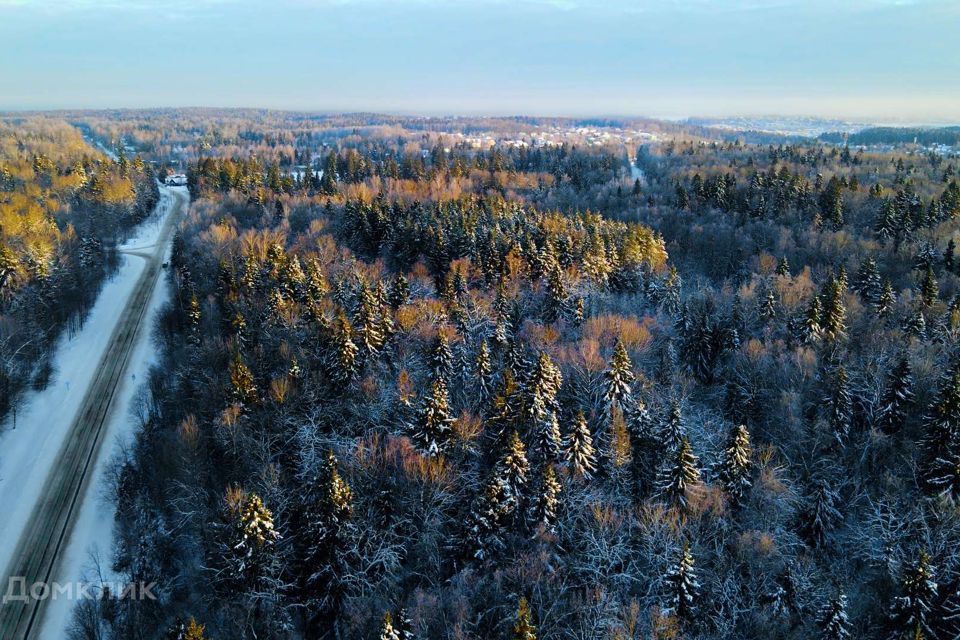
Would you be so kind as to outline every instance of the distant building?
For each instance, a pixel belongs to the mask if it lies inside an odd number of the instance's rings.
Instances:
[[[170,186],[183,186],[187,185],[187,176],[184,174],[172,174],[167,176],[165,180],[165,185]]]

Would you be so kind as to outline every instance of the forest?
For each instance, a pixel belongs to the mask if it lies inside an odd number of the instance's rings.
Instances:
[[[898,638],[948,640],[960,634],[960,361],[960,257],[956,253],[960,190],[957,159],[909,146],[885,149],[808,139],[754,144],[703,128],[664,125],[651,139],[590,144],[577,127],[618,127],[623,123],[572,123],[569,141],[541,146],[515,144],[520,131],[547,125],[509,119],[445,122],[398,118],[316,118],[229,112],[162,116],[154,130],[131,114],[74,116],[94,135],[132,145],[163,172],[184,166],[193,203],[175,238],[169,275],[173,296],[155,331],[160,347],[135,444],[115,463],[111,493],[118,505],[113,569],[130,581],[156,582],[157,600],[110,599],[82,603],[73,625],[74,639],[372,638],[377,639]],[[451,133],[488,134],[494,143],[477,147]]]
[[[49,362],[52,348],[61,332],[78,328],[99,291],[100,285],[117,263],[113,248],[120,236],[151,213],[160,197],[152,169],[138,157],[130,159],[121,153],[114,161],[89,145],[75,128],[56,118],[0,118],[0,419],[14,414],[24,388],[43,388],[52,373]]]

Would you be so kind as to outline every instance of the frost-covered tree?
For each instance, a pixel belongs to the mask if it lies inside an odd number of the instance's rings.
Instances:
[[[607,421],[616,410],[626,414],[628,400],[631,396],[631,385],[635,379],[630,359],[622,340],[618,338],[608,367],[604,374],[605,379],[604,408]]]
[[[877,416],[877,425],[880,430],[888,434],[896,434],[902,429],[907,417],[907,411],[914,399],[913,386],[913,377],[908,359],[904,355],[893,368],[888,372],[884,391]]]
[[[686,428],[684,424],[681,405],[676,399],[671,399],[668,410],[663,418],[660,430],[661,437],[667,449],[673,451],[678,449],[682,441],[686,436]]]
[[[743,499],[752,482],[750,477],[753,465],[752,458],[752,449],[750,441],[750,435],[745,425],[739,425],[732,429],[727,446],[724,451],[719,470],[718,477],[725,491],[734,505],[739,504]]]
[[[545,531],[552,532],[557,519],[560,506],[560,498],[562,487],[552,464],[542,466],[536,499],[533,508],[532,519],[534,527],[542,527]]]
[[[835,369],[829,383],[826,396],[823,400],[823,404],[831,432],[838,443],[844,445],[849,435],[853,414],[853,402],[849,386],[848,378],[845,367],[838,365]]]
[[[453,368],[453,354],[446,335],[443,330],[439,330],[436,335],[432,344],[430,354],[430,366],[432,374],[435,379],[442,379],[446,381],[450,380]]]
[[[542,459],[552,461],[559,456],[561,445],[561,437],[558,419],[559,406],[556,398],[563,380],[559,369],[546,352],[541,352],[532,372],[523,394],[524,412],[524,421],[533,434],[537,451]]]
[[[847,612],[847,598],[841,591],[836,597],[832,598],[821,608],[817,621],[823,640],[847,640],[851,638],[850,623]]]
[[[953,365],[941,383],[937,398],[928,411],[922,444],[924,455],[922,470],[926,480],[932,487],[937,478],[943,478],[944,466],[939,461],[950,461],[958,450],[958,439],[960,439],[960,363]],[[944,486],[942,482],[936,486]]]
[[[337,315],[333,325],[332,334],[332,351],[329,362],[329,368],[334,379],[341,383],[349,382],[357,376],[358,370],[358,356],[359,350],[353,339],[353,327],[345,313],[341,310]]]
[[[493,371],[489,346],[487,341],[483,340],[480,344],[474,361],[473,370],[476,386],[477,399],[481,405],[487,403],[493,391],[494,380],[493,379]]]
[[[574,475],[589,480],[596,471],[596,455],[593,443],[593,438],[583,412],[579,412],[574,421],[571,432],[566,441],[565,456],[569,469]]]
[[[842,279],[838,277],[829,279],[822,295],[822,310],[820,323],[824,337],[834,342],[846,336],[846,309],[843,297],[845,289]]]
[[[934,608],[937,604],[938,587],[928,554],[921,550],[917,560],[906,569],[900,583],[900,595],[894,599],[890,614],[891,637],[906,640],[932,640],[937,637],[934,631]]]
[[[437,456],[445,451],[453,435],[452,426],[455,420],[450,414],[448,389],[443,378],[437,378],[433,383],[429,394],[419,412],[411,433],[411,438],[420,450],[429,456]]]
[[[689,491],[700,482],[699,460],[693,451],[689,441],[686,437],[682,437],[678,447],[668,455],[660,474],[658,484],[659,494],[672,506],[683,508],[687,507]]]
[[[695,562],[688,543],[684,541],[676,562],[670,567],[665,577],[666,603],[664,610],[666,614],[675,617],[683,625],[692,622],[697,602],[697,598],[700,587],[695,568]]]
[[[385,612],[381,625],[378,640],[400,640],[400,636],[393,623],[392,614],[389,612]]]
[[[837,525],[843,518],[836,506],[839,501],[839,497],[829,485],[826,480],[821,479],[815,482],[812,492],[806,499],[801,515],[802,519],[802,526],[808,538],[814,545],[821,546],[826,543],[826,536],[835,529]]]
[[[896,304],[896,297],[892,285],[888,279],[884,283],[883,288],[875,306],[878,315],[885,318],[889,316],[893,311]]]
[[[858,270],[855,281],[855,288],[865,303],[876,305],[883,291],[883,287],[877,265],[873,258],[867,257],[861,264]]]

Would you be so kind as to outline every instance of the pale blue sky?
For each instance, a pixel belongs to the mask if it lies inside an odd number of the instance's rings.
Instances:
[[[960,121],[960,0],[166,0],[0,0],[0,108],[199,106],[239,106],[342,111],[572,115],[643,115],[666,116],[786,113],[885,119]]]

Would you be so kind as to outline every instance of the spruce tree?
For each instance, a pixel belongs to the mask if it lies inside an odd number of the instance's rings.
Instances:
[[[438,379],[449,380],[453,369],[453,355],[445,332],[441,329],[437,333],[431,348],[430,357],[430,366],[433,377]]]
[[[779,260],[775,271],[776,275],[781,276],[790,276],[790,268],[788,260],[786,256],[782,256]]]
[[[823,313],[820,298],[814,295],[803,318],[801,326],[801,338],[805,343],[810,344],[817,342],[821,336],[823,331],[821,324],[821,317]]]
[[[921,550],[916,562],[906,568],[900,584],[900,595],[895,598],[890,613],[890,625],[892,629],[892,638],[907,640],[932,640],[937,637],[934,631],[934,610],[938,597],[938,587],[928,554]]]
[[[853,402],[849,387],[848,377],[845,368],[839,364],[834,371],[829,386],[827,395],[823,400],[823,405],[825,409],[832,434],[840,445],[844,445],[849,435],[853,414]]]
[[[829,600],[820,610],[817,622],[822,634],[821,639],[826,640],[847,640],[851,638],[850,624],[847,612],[847,598],[841,591],[836,597]]]
[[[838,340],[845,336],[846,328],[845,320],[847,316],[843,299],[844,287],[842,280],[839,276],[828,281],[823,295],[822,312],[820,323],[824,335],[829,341]]]
[[[300,564],[305,594],[313,604],[317,613],[336,621],[339,615],[345,588],[343,581],[348,570],[343,551],[349,540],[351,522],[354,508],[352,490],[340,474],[337,458],[332,450],[327,450],[316,478],[304,493],[302,511],[303,528],[295,543],[300,544],[302,560]]]
[[[538,453],[542,459],[552,461],[559,456],[561,445],[561,438],[558,420],[559,405],[556,398],[563,380],[559,369],[546,352],[541,352],[539,355],[523,394],[524,420],[533,434]]]
[[[686,508],[688,501],[688,494],[692,488],[700,482],[699,460],[694,454],[688,439],[683,437],[675,451],[670,454],[660,475],[658,486],[660,495],[673,507]]]
[[[506,448],[497,465],[496,472],[502,481],[510,496],[519,504],[526,494],[527,477],[530,467],[526,454],[526,450],[517,432],[513,431],[507,441]]]
[[[575,419],[571,432],[566,443],[565,457],[568,465],[573,475],[589,480],[596,471],[596,456],[591,433],[583,412],[579,412]]]
[[[542,467],[538,488],[538,492],[532,515],[533,524],[537,527],[541,527],[548,532],[552,532],[558,516],[562,487],[552,464],[547,464]]]
[[[951,487],[951,482],[944,482],[951,477],[949,462],[953,460],[958,450],[958,438],[960,438],[960,363],[954,365],[941,383],[937,399],[930,408],[926,419],[925,432],[922,442],[924,458],[921,468],[925,479],[930,487],[940,492],[944,486]]]
[[[410,299],[410,289],[409,284],[406,278],[402,273],[398,273],[395,277],[389,292],[388,300],[391,307],[395,310],[408,303]]]
[[[329,367],[333,378],[340,383],[347,383],[354,379],[359,372],[358,361],[358,348],[353,340],[353,327],[342,310],[337,313],[332,332],[332,350]]]
[[[489,399],[493,391],[493,373],[489,346],[487,341],[483,340],[480,344],[474,363],[473,369],[477,392],[477,399],[481,405],[485,404]]]
[[[537,640],[536,629],[532,621],[532,616],[526,598],[519,598],[516,620],[513,626],[511,640]]]
[[[494,472],[489,477],[473,500],[465,521],[463,546],[469,558],[481,562],[494,558],[505,546],[505,536],[508,525],[518,506],[514,496],[498,473]]]
[[[665,577],[667,602],[664,612],[668,615],[675,617],[681,625],[685,625],[693,621],[697,598],[700,587],[695,570],[695,562],[688,543],[684,541],[676,562],[668,571]]]
[[[668,451],[674,451],[678,449],[682,441],[686,436],[686,428],[683,422],[682,410],[680,404],[677,400],[672,399],[669,404],[669,408],[664,418],[660,429],[661,437]]]
[[[882,290],[882,284],[876,262],[871,258],[866,258],[861,264],[857,273],[856,284],[856,289],[865,303],[872,304],[876,304],[879,300]]]
[[[921,294],[921,299],[924,305],[928,307],[933,305],[936,301],[938,296],[938,284],[934,274],[933,267],[929,264],[924,273],[920,288]]]
[[[821,479],[815,482],[814,488],[808,497],[801,514],[802,520],[802,527],[810,541],[817,546],[821,546],[825,544],[828,533],[834,530],[843,517],[836,505],[840,499],[826,481]]]
[[[615,411],[619,411],[623,414],[627,413],[628,408],[627,404],[631,393],[631,385],[634,380],[634,375],[630,358],[622,341],[619,337],[616,343],[610,363],[604,374],[606,385],[604,397],[605,418],[609,421],[612,417]]]
[[[896,304],[896,297],[892,285],[888,279],[884,283],[880,296],[875,306],[878,314],[882,317],[888,317],[893,311]]]
[[[380,630],[380,633],[378,637],[379,640],[400,640],[400,636],[393,624],[392,616],[390,612],[386,612],[383,619]]]
[[[751,446],[749,433],[745,425],[739,425],[732,429],[728,443],[723,455],[718,476],[733,505],[739,505],[752,483],[750,475],[753,467]]]
[[[430,394],[425,401],[418,415],[416,424],[411,436],[415,444],[428,456],[437,456],[444,452],[452,437],[452,425],[456,420],[450,415],[448,390],[444,378],[437,378],[432,385]]]
[[[903,356],[893,368],[888,372],[884,391],[878,412],[877,423],[880,430],[888,434],[898,433],[903,427],[907,417],[906,412],[914,400],[912,372],[907,357]]]
[[[917,306],[907,318],[902,327],[903,331],[909,336],[921,340],[925,340],[927,333],[927,323],[922,306]]]

